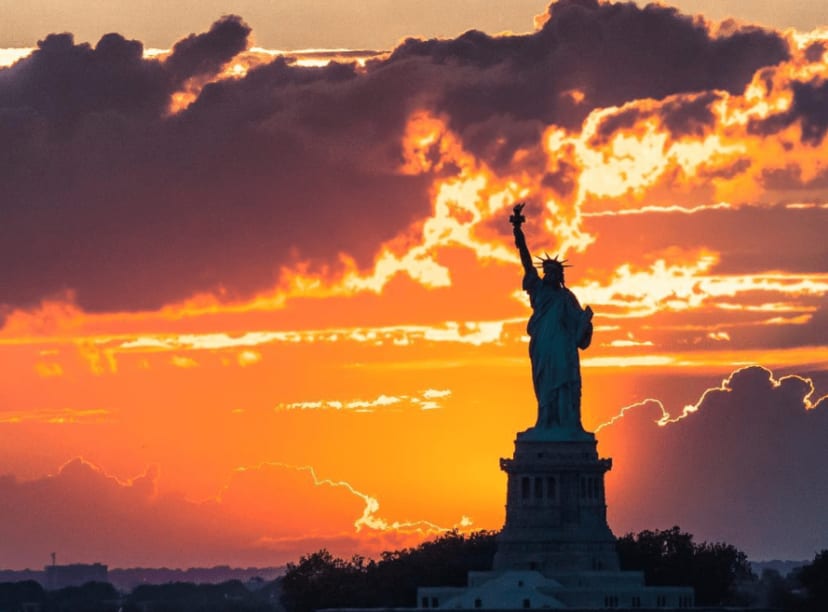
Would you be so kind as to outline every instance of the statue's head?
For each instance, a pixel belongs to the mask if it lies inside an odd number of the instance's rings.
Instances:
[[[564,267],[571,267],[566,264],[566,260],[559,260],[557,255],[552,259],[547,253],[544,257],[538,257],[539,261],[538,267],[542,269],[544,281],[557,286],[564,286],[565,282]]]

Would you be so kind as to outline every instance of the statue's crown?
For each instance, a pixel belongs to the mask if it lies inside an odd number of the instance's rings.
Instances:
[[[568,259],[559,260],[557,254],[554,258],[550,257],[545,251],[544,256],[535,256],[539,261],[534,266],[541,269],[545,266],[553,265],[560,268],[562,270],[567,267],[573,267],[567,263]]]

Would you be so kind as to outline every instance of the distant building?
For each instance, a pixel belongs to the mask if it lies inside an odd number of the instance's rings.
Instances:
[[[56,590],[71,586],[81,586],[89,582],[108,582],[108,566],[100,563],[92,564],[78,564],[58,565],[54,564],[45,566],[45,583],[43,586],[48,590]]]

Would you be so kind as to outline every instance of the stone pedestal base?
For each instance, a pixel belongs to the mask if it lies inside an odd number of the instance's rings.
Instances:
[[[517,435],[514,458],[501,460],[501,467],[508,475],[506,521],[498,540],[498,548],[494,561],[494,571],[537,571],[547,576],[568,572],[601,571],[617,571],[619,566],[614,537],[606,521],[606,505],[604,491],[604,475],[611,467],[611,460],[598,458],[594,434],[576,431],[574,435],[551,430],[533,428]]]
[[[584,431],[532,428],[517,435],[514,458],[501,460],[501,467],[508,475],[506,521],[499,538],[492,572],[470,572],[468,587],[425,587],[418,589],[418,608],[431,609],[516,611],[534,608],[592,611],[608,608],[642,609],[689,608],[693,606],[693,590],[687,587],[646,587],[642,572],[620,572],[615,539],[607,524],[603,477],[611,467],[611,460],[598,457],[594,435]]]

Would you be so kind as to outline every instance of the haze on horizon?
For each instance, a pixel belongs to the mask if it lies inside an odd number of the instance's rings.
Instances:
[[[709,11],[709,22],[667,7],[574,0],[511,3],[504,13],[485,0],[452,3],[435,23],[410,3],[371,2],[370,17],[318,11],[321,3],[284,4],[278,17],[271,2],[177,3],[164,13],[146,1],[105,16],[78,2],[5,4],[0,47],[38,46],[32,55],[0,71],[0,366],[0,568],[40,567],[55,550],[62,560],[125,566],[277,565],[322,547],[346,557],[408,546],[448,529],[497,529],[503,524],[504,480],[496,459],[511,454],[514,433],[530,426],[535,413],[525,334],[528,311],[507,216],[514,201],[526,200],[528,247],[570,258],[566,284],[595,311],[594,344],[583,355],[583,423],[598,434],[600,454],[615,459],[607,480],[610,525],[616,534],[679,525],[700,540],[727,541],[758,559],[806,559],[827,546],[828,316],[828,141],[828,20],[816,3],[682,2],[683,9]],[[257,47],[385,49],[380,55],[299,58],[275,55]],[[724,7],[741,22],[718,24]],[[146,56],[147,48],[168,48],[162,56]]]

